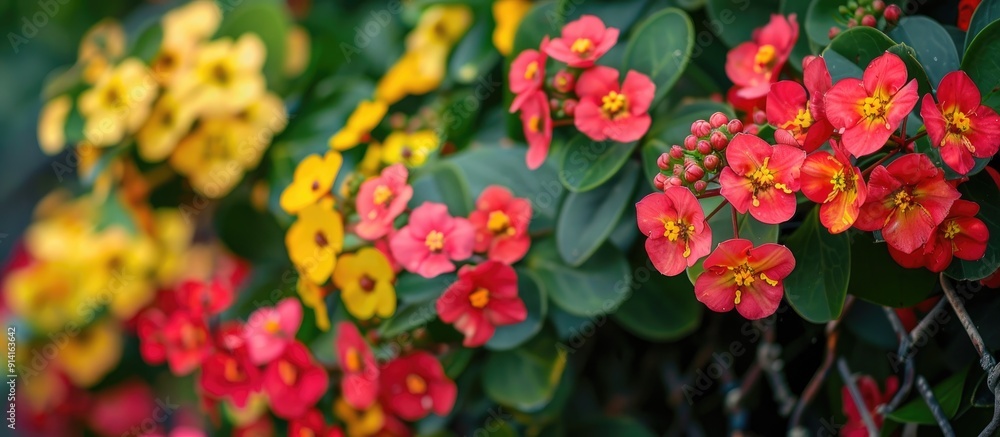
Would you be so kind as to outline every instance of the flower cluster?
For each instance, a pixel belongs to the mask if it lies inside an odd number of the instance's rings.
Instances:
[[[621,142],[638,141],[649,129],[652,120],[648,113],[655,94],[655,86],[648,76],[633,70],[629,70],[622,82],[618,69],[596,64],[618,41],[619,29],[607,27],[597,16],[586,15],[565,25],[559,37],[552,39],[545,37],[538,50],[524,50],[512,61],[509,73],[509,88],[515,95],[509,112],[519,112],[525,137],[528,143],[527,166],[532,169],[540,167],[548,155],[554,127],[571,122],[577,129],[595,141],[611,140]],[[549,58],[564,64],[549,78]]]

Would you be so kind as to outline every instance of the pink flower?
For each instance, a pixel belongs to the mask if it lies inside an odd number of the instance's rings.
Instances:
[[[701,205],[688,188],[673,186],[660,193],[651,193],[636,204],[638,226],[641,232],[647,236],[645,247],[650,260],[660,273],[669,276],[678,275],[711,251],[711,229],[705,220]]]
[[[561,37],[553,39],[544,50],[551,57],[567,64],[571,67],[585,69],[594,66],[595,61],[605,54],[616,44],[619,34],[619,30],[614,28],[607,28],[601,19],[592,15],[583,15],[577,20],[565,25],[562,30]]]
[[[436,309],[442,321],[454,324],[455,328],[464,334],[463,347],[478,347],[486,343],[493,335],[497,326],[516,324],[526,320],[527,312],[524,302],[518,295],[518,280],[515,270],[508,265],[492,260],[474,267],[466,266],[459,271],[458,280],[449,287],[436,302]]]
[[[732,49],[727,55],[725,67],[727,75],[737,88],[736,95],[742,99],[753,100],[763,97],[767,94],[771,84],[776,81],[798,38],[799,28],[795,14],[790,14],[787,18],[775,13],[768,24],[754,31],[751,41],[745,42]]]
[[[515,96],[510,108],[511,112],[517,111],[532,94],[542,90],[543,84],[546,77],[546,67],[547,57],[545,50],[549,42],[547,35],[541,43],[540,50],[527,49],[520,53],[511,64],[510,70],[508,75],[511,91]]]
[[[544,92],[539,90],[525,94],[523,103],[520,107],[520,119],[529,148],[526,158],[527,168],[534,170],[541,166],[547,157],[552,138],[553,124],[548,100]]]
[[[795,147],[779,144],[772,147],[760,138],[749,134],[740,133],[733,138],[726,150],[728,166],[724,168],[720,175],[721,193],[739,213],[749,212],[756,219],[764,223],[777,224],[789,220],[794,214],[796,206],[795,192],[800,189],[800,171],[806,156],[805,152]]]
[[[361,238],[371,241],[376,240],[388,234],[393,228],[393,222],[405,209],[413,194],[413,188],[407,184],[408,171],[403,164],[395,164],[384,169],[378,177],[365,181],[360,187],[356,201],[356,206],[360,220],[355,229],[356,234]]]
[[[990,158],[1000,149],[1000,116],[991,108],[981,104],[981,94],[977,86],[964,71],[956,71],[948,74],[941,80],[937,93],[938,101],[937,105],[929,94],[924,96],[921,111],[931,143],[935,147],[940,147],[943,162],[959,174],[967,174],[975,165],[973,158]]]
[[[286,298],[278,303],[276,307],[267,307],[261,308],[252,313],[245,327],[246,346],[249,353],[250,360],[257,365],[262,365],[268,363],[281,354],[289,343],[293,342],[302,319],[302,308],[298,300],[294,298]]]
[[[338,360],[343,371],[342,390],[345,401],[354,408],[360,410],[367,409],[377,399],[379,371],[374,356],[355,325],[349,322],[340,322],[337,328],[337,336],[335,342]]]
[[[394,257],[406,270],[420,275],[426,278],[432,278],[444,273],[454,271],[456,267],[452,262],[467,259],[472,255],[475,238],[475,230],[469,221],[463,218],[452,217],[444,204],[430,202],[426,202],[414,210],[410,216],[408,225],[399,230],[390,241],[390,247]]]
[[[582,132],[595,141],[610,139],[621,142],[629,142],[638,140],[648,131],[651,121],[648,110],[655,94],[655,84],[645,75],[630,69],[623,84],[619,87],[619,73],[617,69],[603,66],[597,66],[582,73],[576,85],[576,92],[580,99],[575,109],[574,124]]]
[[[480,195],[476,203],[476,210],[470,213],[469,220],[476,229],[476,240],[474,248],[475,252],[486,253],[488,258],[509,264],[513,264],[523,258],[529,248],[531,241],[528,231],[528,227],[532,214],[531,204],[525,199],[513,197],[512,193],[504,187],[498,186],[489,186]]]

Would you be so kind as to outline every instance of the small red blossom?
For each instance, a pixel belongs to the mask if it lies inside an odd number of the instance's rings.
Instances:
[[[663,193],[652,193],[646,196],[636,204],[638,226],[641,232],[646,236],[645,249],[652,263],[660,273],[669,276],[678,275],[710,252],[712,239],[711,230],[704,217],[704,213],[700,204],[691,191],[683,187],[667,187]]]
[[[523,301],[518,295],[518,280],[515,270],[507,264],[491,260],[474,267],[466,266],[459,270],[458,280],[451,284],[436,302],[436,309],[440,318],[444,322],[453,324],[464,336],[463,347],[478,347],[486,343],[493,335],[497,326],[511,325],[524,321],[527,316],[527,310]]]
[[[519,108],[523,131],[529,147],[526,157],[526,164],[529,169],[536,169],[542,165],[547,157],[552,139],[553,125],[548,98],[542,90],[526,94],[523,104]]]
[[[369,347],[354,324],[349,322],[340,322],[337,328],[337,336],[335,342],[338,360],[343,371],[343,377],[341,383],[344,399],[351,407],[361,410],[369,408],[375,401],[378,395],[378,388],[379,370],[373,354]]]
[[[488,186],[480,195],[476,202],[476,210],[470,213],[469,220],[476,230],[474,252],[486,253],[488,259],[495,260],[509,264],[513,264],[523,258],[530,246],[531,240],[528,234],[528,228],[532,214],[532,207],[528,200],[521,198],[515,198],[509,190],[501,186]]]
[[[877,428],[881,428],[884,417],[878,413],[878,407],[891,401],[899,386],[898,378],[891,376],[886,379],[884,391],[880,390],[876,381],[869,376],[865,375],[856,378],[855,382],[867,409]],[[865,437],[869,435],[863,419],[847,387],[845,385],[841,391],[844,415],[847,416],[847,422],[840,430],[841,435],[848,437]]]
[[[969,76],[963,71],[953,71],[942,78],[937,91],[937,104],[929,93],[923,97],[921,112],[931,144],[935,147],[939,147],[942,159],[946,165],[963,176],[971,171],[975,165],[973,158],[990,158],[1000,149],[1000,116],[991,108],[981,104],[981,95],[979,89]]]
[[[212,345],[207,326],[201,317],[197,317],[184,310],[176,310],[169,316],[163,328],[163,341],[165,348],[167,362],[172,373],[178,376],[185,375],[197,368],[212,351]]]
[[[621,142],[629,142],[638,140],[648,131],[651,121],[648,111],[655,94],[655,84],[644,74],[631,70],[627,74],[623,83],[619,87],[619,73],[617,69],[603,66],[598,66],[584,71],[577,82],[575,91],[579,97],[579,101],[575,109],[574,124],[582,132],[595,141],[603,141],[609,139]]]
[[[868,197],[854,226],[865,231],[881,230],[883,237],[889,245],[904,253],[911,253],[928,241],[936,227],[943,222],[954,201],[960,197],[959,192],[944,180],[944,172],[935,166],[925,154],[907,154],[886,166],[878,166],[871,173],[868,185],[869,190]]]
[[[865,70],[862,79],[850,78],[843,78],[826,93],[824,102],[826,115],[834,129],[842,131],[842,141],[846,149],[853,155],[858,157],[873,153],[882,147],[914,107],[918,99],[916,80],[907,81],[907,68],[899,57],[891,53],[885,53],[872,61]]]
[[[740,98],[748,100],[763,98],[768,92],[771,84],[776,81],[792,50],[799,36],[799,26],[794,13],[786,17],[774,13],[767,25],[755,30],[752,36],[752,41],[745,42],[730,50],[727,56],[725,68],[727,75],[737,88],[735,94]]]
[[[142,312],[137,318],[136,329],[136,333],[140,341],[139,346],[142,358],[147,364],[156,365],[163,363],[167,357],[167,348],[166,339],[164,335],[164,329],[168,320],[167,316],[159,308],[153,307]]]
[[[271,409],[277,417],[290,420],[303,416],[323,395],[327,391],[328,383],[328,375],[321,365],[316,362],[307,348],[298,341],[287,346],[282,354],[268,364],[264,371],[263,380],[263,388],[270,400]]]
[[[775,224],[789,220],[794,214],[796,205],[794,192],[799,189],[800,170],[806,155],[804,151],[795,147],[780,144],[773,146],[756,136],[740,133],[733,138],[726,150],[726,156],[729,166],[723,169],[720,176],[721,194],[741,213],[749,212],[754,218],[764,223]]]
[[[426,202],[411,212],[408,225],[400,229],[390,240],[390,246],[393,256],[406,270],[420,275],[426,278],[432,278],[444,273],[454,271],[456,267],[452,262],[467,259],[472,255],[475,238],[475,230],[466,218],[453,218],[448,212],[445,204]]]
[[[405,209],[413,194],[413,188],[407,184],[408,171],[403,164],[394,164],[382,170],[380,176],[366,181],[361,185],[356,200],[356,206],[360,220],[355,229],[356,234],[363,239],[374,241],[390,233],[393,229],[393,222]]]
[[[615,28],[608,28],[600,18],[592,15],[583,15],[578,19],[565,25],[562,30],[561,36],[552,40],[543,50],[551,57],[567,64],[571,67],[584,69],[592,67],[597,60],[611,49],[617,42],[619,35],[619,30]]]
[[[808,199],[821,205],[819,215],[821,223],[833,234],[840,233],[850,228],[857,219],[861,207],[867,199],[868,190],[859,167],[853,166],[845,150],[836,141],[830,141],[835,153],[819,152],[813,153],[806,158],[801,169],[801,191]]]
[[[976,261],[983,257],[989,237],[989,231],[985,224],[975,216],[979,211],[979,205],[974,202],[959,199],[953,203],[947,217],[937,228],[933,235],[923,247],[908,254],[900,251],[889,245],[889,251],[892,256],[900,265],[910,268],[924,267],[933,272],[940,272],[945,270],[950,264],[954,257],[965,260]]]
[[[260,390],[262,381],[260,372],[243,349],[232,351],[218,350],[206,359],[199,378],[199,384],[206,394],[216,398],[229,398],[238,409],[245,406],[250,394]]]
[[[825,66],[825,60],[816,56],[804,67],[804,77],[805,87],[793,81],[781,81],[772,85],[767,95],[766,112],[768,122],[780,131],[785,131],[794,138],[796,144],[808,152],[816,150],[832,136],[833,128],[826,119],[822,103],[822,96],[831,85],[831,78]],[[807,99],[806,88],[811,94]]]
[[[519,110],[528,97],[535,93],[541,91],[546,77],[546,64],[548,56],[545,51],[549,42],[547,35],[543,40],[539,50],[527,49],[520,53],[511,64],[508,76],[510,90],[515,96],[510,108],[511,112]]]
[[[795,260],[791,252],[787,247],[772,243],[764,244],[755,248],[750,240],[738,239],[723,241],[704,261],[705,270],[700,274],[695,282],[695,296],[710,309],[717,312],[728,312],[735,307],[742,316],[751,320],[761,319],[774,313],[778,307],[784,292],[783,281],[795,268]]]
[[[232,304],[234,297],[233,288],[227,282],[219,279],[208,281],[204,281],[191,279],[181,282],[176,289],[178,303],[196,316],[210,316],[218,314],[225,310]]]
[[[457,393],[457,388],[454,382],[447,377],[440,362],[432,355],[423,351],[418,351],[409,355],[403,356],[389,362],[382,371],[380,381],[380,403],[389,412],[405,420],[414,421],[425,417],[431,412],[441,416],[448,414],[454,405]]]
[[[314,408],[305,413],[304,415],[289,422],[288,433],[288,437],[343,437],[344,433],[339,427],[332,425],[327,425],[322,413],[318,410]]]

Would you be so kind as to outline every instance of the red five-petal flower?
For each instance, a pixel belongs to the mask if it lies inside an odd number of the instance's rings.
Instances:
[[[938,101],[937,105],[929,94],[924,96],[921,108],[921,112],[932,146],[941,148],[941,155],[945,164],[961,175],[967,174],[975,165],[973,158],[987,158],[993,156],[1000,148],[1000,116],[991,108],[981,104],[981,95],[977,86],[964,71],[956,71],[948,74],[941,80],[937,93]]]
[[[345,401],[355,409],[362,410],[369,408],[374,402],[378,394],[378,384],[379,370],[373,354],[355,325],[350,322],[340,322],[337,328],[337,336],[335,342],[338,360],[343,371],[342,390]]]
[[[278,357],[267,366],[264,371],[263,387],[269,398],[272,411],[279,417],[290,420],[303,416],[323,395],[327,391],[328,383],[328,376],[324,368],[316,362],[307,348],[300,343],[296,342],[287,346],[282,355]]]
[[[726,156],[729,166],[724,168],[720,176],[721,193],[741,214],[749,211],[752,216],[763,223],[776,224],[786,221],[794,215],[796,203],[794,192],[799,189],[799,181],[800,169],[805,158],[805,152],[795,147],[780,144],[772,147],[759,137],[743,133],[735,135],[726,150]]]
[[[843,232],[852,226],[857,218],[861,207],[867,199],[867,187],[864,182],[860,169],[851,165],[850,159],[838,143],[831,141],[835,153],[817,152],[807,157],[801,169],[801,189],[804,195],[812,201],[820,204],[820,222],[833,234]]]
[[[445,374],[441,363],[432,355],[422,350],[412,354],[398,358],[388,363],[382,371],[380,383],[380,403],[389,412],[405,420],[414,421],[425,417],[432,411],[437,414],[443,416],[449,413],[454,405],[457,393],[456,385]]]
[[[629,142],[638,140],[648,131],[651,121],[648,111],[655,94],[655,86],[648,76],[633,70],[628,72],[623,83],[619,86],[619,73],[617,69],[604,66],[596,66],[582,73],[575,87],[579,100],[574,113],[574,125],[582,132],[595,141],[603,141],[609,139],[620,142]]]
[[[464,334],[463,347],[478,347],[486,343],[493,335],[497,326],[514,324],[524,321],[527,316],[526,306],[518,294],[518,280],[515,270],[510,266],[497,261],[490,260],[475,267],[465,266],[459,270],[458,279],[448,287],[436,303],[436,308],[441,320],[447,323],[453,323],[456,329]]]
[[[948,215],[921,250],[916,250],[909,254],[901,252],[890,245],[888,250],[892,256],[900,265],[910,268],[925,267],[932,272],[940,272],[946,269],[955,257],[965,260],[975,261],[983,257],[989,237],[989,231],[985,224],[975,216],[979,210],[979,205],[973,202],[964,200],[955,200]]]
[[[515,198],[509,190],[501,186],[488,186],[480,195],[476,202],[476,210],[470,213],[469,220],[476,230],[474,251],[487,254],[488,259],[496,260],[509,264],[519,261],[528,251],[531,241],[528,230],[532,214],[531,204],[527,199]]]
[[[719,312],[727,312],[735,308],[743,317],[753,320],[767,317],[776,311],[784,292],[782,280],[788,276],[795,267],[795,260],[790,250],[780,244],[768,243],[754,248],[752,242],[742,239],[732,239],[721,243],[704,261],[705,270],[698,276],[695,285],[695,296],[710,309]]]
[[[767,94],[770,85],[777,80],[778,75],[788,58],[798,38],[799,29],[795,13],[786,17],[774,14],[768,24],[761,28],[755,30],[751,41],[745,42],[732,49],[727,55],[725,67],[727,75],[737,88],[736,94],[739,98],[752,100],[763,97]]]
[[[664,192],[651,193],[636,204],[638,227],[647,238],[645,246],[649,258],[660,273],[671,277],[679,274],[711,251],[711,230],[705,219],[700,203],[687,187],[668,187]]]

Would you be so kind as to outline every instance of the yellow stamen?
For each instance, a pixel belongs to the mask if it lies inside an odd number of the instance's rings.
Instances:
[[[741,291],[738,289],[737,288],[735,295],[734,304],[737,305],[741,303]]]
[[[760,47],[757,52],[755,56],[755,63],[758,68],[762,69],[770,64],[775,60],[776,56],[776,50],[774,46],[769,44],[767,44]]]
[[[615,91],[611,91],[606,96],[602,97],[602,110],[608,118],[616,118],[621,115],[623,115],[627,110],[628,100],[626,96]]]
[[[897,209],[898,207],[900,213],[905,213],[907,210],[916,206],[911,195],[904,190],[900,190],[902,191],[897,192],[893,199],[895,205]]]
[[[490,299],[488,290],[484,288],[479,288],[469,295],[469,300],[472,306],[479,309],[483,308],[488,304]]]
[[[778,281],[768,278],[765,273],[761,273],[759,276],[761,280],[763,280],[772,286],[776,286],[778,283]]]
[[[240,370],[237,362],[233,359],[228,359],[225,364],[224,369],[224,377],[226,381],[233,382],[241,382],[244,378],[244,374]]]
[[[414,374],[408,374],[405,380],[405,383],[408,391],[412,394],[418,395],[426,392],[427,386],[425,380],[418,375]]]
[[[361,360],[359,352],[354,348],[348,348],[348,349],[345,355],[345,367],[348,372],[358,372],[361,368]]]
[[[530,80],[534,79],[538,72],[539,66],[537,61],[532,61],[526,67],[524,75],[524,79]]]
[[[945,238],[950,239],[954,239],[954,237],[962,231],[960,227],[955,220],[950,220],[945,228],[945,232],[944,234]]]
[[[437,252],[443,249],[444,241],[444,236],[442,232],[438,231],[432,231],[427,234],[425,241],[425,245],[433,252]]]
[[[375,189],[373,195],[373,202],[377,205],[382,205],[391,200],[393,194],[391,189],[383,185],[378,185]]]
[[[506,234],[509,235],[513,235],[516,231],[511,225],[509,216],[508,216],[502,211],[497,210],[489,213],[487,227],[490,231],[496,235]]]
[[[266,321],[264,327],[267,332],[271,334],[275,334],[279,332],[281,328],[279,322],[273,319],[271,319]]]
[[[294,365],[287,361],[283,360],[278,363],[278,370],[279,376],[281,380],[284,384],[289,386],[294,385],[297,379],[297,371]]]
[[[964,113],[960,111],[956,110],[952,114],[951,118],[949,122],[950,126],[959,133],[963,133],[969,130],[971,126],[971,121],[969,117]]]
[[[590,51],[593,47],[593,44],[591,40],[586,38],[579,38],[571,45],[570,49],[571,51],[580,55],[583,55]]]
[[[529,132],[536,133],[541,131],[541,117],[537,116],[538,115],[534,115],[529,118],[528,125]]]

